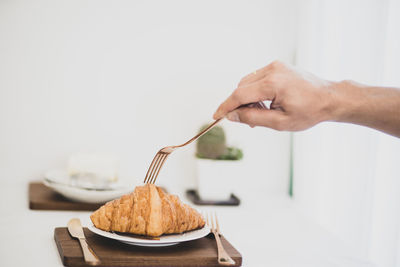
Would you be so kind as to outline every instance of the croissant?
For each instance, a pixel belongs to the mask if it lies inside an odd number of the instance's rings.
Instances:
[[[205,223],[201,215],[195,210],[188,205],[181,202],[179,197],[165,193],[162,189],[152,184],[145,185],[136,187],[133,193],[125,195],[118,199],[113,200],[107,203],[94,212],[90,217],[95,227],[107,231],[112,231],[128,233],[156,237],[164,234],[181,233],[203,227]]]

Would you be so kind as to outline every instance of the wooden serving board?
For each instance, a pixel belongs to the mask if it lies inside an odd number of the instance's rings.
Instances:
[[[68,199],[59,194],[46,186],[41,182],[30,182],[29,185],[29,208],[33,210],[61,210],[84,211],[93,211],[97,209],[105,203],[94,204],[90,203],[75,202]]]
[[[215,238],[211,235],[200,239],[166,247],[144,247],[129,245],[97,235],[84,228],[84,232],[88,243],[101,260],[100,266],[131,267],[144,266],[164,267],[184,266],[197,267],[202,266],[206,267],[211,266],[219,266],[217,260],[217,248]],[[77,239],[71,237],[66,227],[60,227],[54,229],[54,236],[61,259],[64,265],[69,267],[82,266],[90,266],[85,263],[80,245]],[[241,254],[223,237],[221,238],[224,248],[236,263],[234,266],[241,266],[242,262]]]
[[[194,204],[199,205],[208,205],[227,206],[236,206],[240,205],[240,200],[236,195],[232,194],[231,195],[229,199],[223,200],[209,200],[201,199],[197,191],[198,190],[190,189],[186,191],[186,195],[190,201],[191,200]]]

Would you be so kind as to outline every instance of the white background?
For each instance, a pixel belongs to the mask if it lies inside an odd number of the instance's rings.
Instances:
[[[124,182],[134,184],[140,183],[154,154],[163,146],[181,143],[193,135],[203,123],[211,122],[214,110],[232,91],[241,77],[277,59],[300,66],[324,78],[332,80],[352,79],[365,83],[399,87],[400,2],[395,0],[303,1],[82,1],[0,1],[0,178],[3,183],[25,187],[29,180],[41,178],[45,170],[65,167],[69,156],[78,152],[111,153],[120,158],[121,178]],[[378,266],[400,266],[400,185],[398,161],[400,155],[399,140],[360,126],[327,123],[294,135],[294,202],[299,210],[352,248],[354,253],[370,260]],[[266,129],[255,129],[232,123],[224,123],[229,143],[243,148],[245,154],[242,172],[243,179],[237,183],[238,194],[258,196],[255,191],[268,195],[287,194],[290,169],[290,134]],[[160,174],[159,182],[177,193],[197,185],[193,145],[173,153]],[[8,189],[3,186],[0,195]],[[277,233],[286,232],[281,227]]]
[[[0,1],[0,179],[24,181],[40,177],[46,169],[65,168],[69,155],[80,152],[112,153],[121,159],[121,179],[133,184],[141,182],[154,155],[161,147],[182,143],[193,136],[203,124],[212,121],[212,115],[218,106],[234,89],[241,77],[267,64],[274,59],[293,61],[295,48],[295,7],[292,1],[209,1],[189,2],[184,1]],[[254,181],[264,190],[287,192],[289,160],[289,135],[266,129],[252,130],[246,126],[227,124],[226,128],[229,143],[243,148],[245,155],[245,168],[248,178],[242,185],[254,188],[249,182]],[[159,182],[178,190],[195,186],[194,145],[173,154],[161,172]]]

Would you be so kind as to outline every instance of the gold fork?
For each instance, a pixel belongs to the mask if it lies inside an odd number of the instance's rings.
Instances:
[[[184,143],[180,145],[172,146],[168,146],[161,149],[157,152],[151,163],[144,179],[144,183],[149,183],[154,184],[157,178],[161,168],[169,155],[175,150],[179,148],[187,145],[191,143],[207,132],[221,121],[224,117],[216,120],[203,130],[191,139]],[[261,101],[256,103],[252,103],[240,106],[239,108],[244,107],[252,107],[264,109],[268,109],[264,103]]]
[[[206,221],[207,225],[211,228],[211,232],[212,232],[215,238],[217,244],[218,258],[218,262],[220,265],[229,266],[235,265],[235,262],[229,255],[225,250],[222,244],[220,237],[220,232],[218,220],[216,213],[214,213],[214,216],[210,216],[211,218],[211,224],[210,226],[209,216],[207,212]],[[215,226],[214,223],[214,219],[215,221]]]

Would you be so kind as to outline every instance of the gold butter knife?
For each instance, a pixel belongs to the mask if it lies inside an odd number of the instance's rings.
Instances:
[[[79,240],[83,253],[86,264],[87,263],[90,265],[98,265],[100,264],[100,260],[94,252],[89,246],[86,241],[81,223],[79,219],[77,218],[72,218],[68,223],[68,230],[72,237],[76,238]]]

